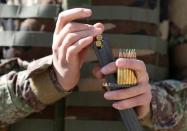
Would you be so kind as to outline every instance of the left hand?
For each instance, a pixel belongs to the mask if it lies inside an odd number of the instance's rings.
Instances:
[[[152,96],[151,93],[151,87],[149,83],[149,79],[144,62],[140,61],[141,60],[131,59],[120,58],[115,62],[113,62],[105,66],[100,70],[101,69],[97,67],[93,72],[96,77],[98,78],[102,78],[104,74],[105,75],[107,75],[116,72],[118,66],[119,67],[123,67],[128,68],[134,70],[138,80],[138,85],[137,85],[133,87],[119,90],[113,91],[107,91],[104,95],[104,96],[107,100],[111,100],[116,101],[118,102],[114,102],[112,106],[116,109],[121,110],[132,108],[135,108],[137,114],[140,119],[146,116],[150,109],[150,104]]]
[[[57,79],[60,84],[63,91],[69,91],[73,89],[78,82],[80,78],[80,70],[84,62],[86,54],[87,54],[87,50],[91,45],[93,42],[93,38],[98,35],[103,33],[104,27],[101,23],[96,23],[93,25],[86,24],[74,22],[76,20],[90,17],[92,15],[92,11],[90,9],[82,8],[73,8],[75,9],[70,9],[62,12],[60,13],[57,21],[53,39],[53,47],[52,45],[53,53],[53,67],[55,71],[57,78]]]

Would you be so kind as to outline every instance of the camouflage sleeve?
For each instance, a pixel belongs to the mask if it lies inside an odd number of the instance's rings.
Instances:
[[[164,81],[163,81],[152,84],[152,94],[153,96],[151,104],[151,111],[150,116],[146,117],[143,121],[143,124],[148,127],[152,130],[168,130],[166,129],[178,130],[184,128],[184,122],[186,106],[187,96],[187,84],[179,81],[173,80],[166,80]]]
[[[4,64],[0,64],[0,74],[2,75],[0,78],[0,125],[5,125],[13,123],[18,120],[27,116],[33,112],[37,112],[40,111],[46,107],[46,105],[51,104],[69,93],[70,92],[64,92],[60,90],[59,85],[56,81],[54,73],[51,67],[52,61],[51,55],[47,57],[36,61],[35,61],[29,64],[28,63],[29,67],[22,71],[18,71],[20,70],[24,67],[24,63],[17,59],[15,59],[8,61],[4,62]],[[5,73],[8,71],[10,73]]]

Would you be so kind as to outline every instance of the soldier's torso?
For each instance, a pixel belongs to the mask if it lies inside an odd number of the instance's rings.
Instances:
[[[167,46],[168,46],[166,41],[167,37],[164,36],[165,40],[160,39],[160,32],[159,28],[160,24],[160,6],[159,1],[155,0],[106,0],[87,0],[83,1],[65,0],[63,5],[68,8],[79,7],[90,7],[93,11],[93,16],[89,19],[85,20],[81,20],[81,22],[93,24],[97,22],[104,23],[106,29],[104,33],[105,39],[110,43],[115,57],[119,56],[118,55],[119,48],[129,49],[136,49],[138,58],[142,60],[146,63],[148,72],[150,77],[150,81],[157,81],[162,80],[168,78],[168,63]],[[66,129],[69,131],[81,131],[81,129],[92,131],[93,130],[104,131],[102,130],[112,131],[116,130],[120,131],[124,131],[125,129],[121,121],[118,112],[111,108],[111,103],[106,102],[103,98],[102,89],[102,81],[96,80],[92,75],[92,71],[93,67],[97,64],[97,60],[94,53],[92,49],[90,49],[89,54],[84,65],[82,69],[81,75],[81,79],[78,85],[78,91],[74,93],[67,98],[67,116]],[[168,32],[167,28],[164,32]],[[152,130],[147,128],[146,130]]]

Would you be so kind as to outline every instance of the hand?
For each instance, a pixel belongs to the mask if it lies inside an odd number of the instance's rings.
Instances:
[[[84,56],[85,58],[87,48],[92,44],[93,38],[97,35],[102,34],[104,27],[101,23],[97,23],[94,25],[83,24],[79,23],[72,22],[72,21],[83,18],[90,17],[92,13],[90,9],[78,8],[74,8],[76,9],[71,9],[60,13],[57,21],[55,30],[53,38],[53,47],[52,45],[53,53],[53,64],[57,77],[57,79],[61,85],[63,89],[63,90],[68,91],[72,89],[78,82],[80,77],[80,69],[84,61]]]
[[[97,67],[93,70],[94,75],[98,78],[102,78],[104,74],[105,75],[107,75],[116,72],[118,66],[119,67],[123,67],[128,68],[134,70],[138,80],[138,85],[135,86],[130,88],[118,90],[116,91],[107,91],[104,95],[104,96],[107,100],[111,100],[116,101],[118,102],[114,102],[112,106],[116,109],[121,110],[132,108],[135,108],[138,116],[140,119],[146,116],[150,109],[150,104],[152,96],[151,93],[151,88],[149,82],[148,74],[146,70],[145,64],[142,61],[138,60],[130,59],[120,58],[115,62],[111,63],[107,65],[101,69]]]

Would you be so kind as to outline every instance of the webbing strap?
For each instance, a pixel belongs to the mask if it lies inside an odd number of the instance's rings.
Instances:
[[[29,47],[27,46],[36,47],[51,47],[52,45],[53,33],[42,32],[32,31],[1,31],[0,34],[0,46],[20,46]]]
[[[23,46],[42,47],[51,47],[52,43],[52,38],[53,34],[51,33],[44,32],[30,31],[4,31],[0,32],[0,46]],[[148,49],[153,50],[162,54],[166,54],[167,52],[167,43],[161,40],[157,37],[141,35],[128,35],[110,34],[106,34],[106,39],[107,37],[110,42],[112,47],[115,48],[127,48],[144,49]]]
[[[121,121],[114,121],[110,120],[112,121],[102,120],[94,120],[90,119],[86,120],[82,120],[78,119],[79,120],[73,119],[66,119],[66,127],[65,125],[66,129],[64,130],[69,131],[126,131]]]
[[[92,9],[93,13],[91,20],[124,20],[128,20],[144,22],[148,23],[159,24],[159,13],[156,7],[154,10],[150,9],[141,8],[137,7],[119,6],[83,6],[83,7]]]
[[[91,5],[92,1],[93,0],[63,0],[63,1],[62,5],[63,9],[67,9],[72,8],[76,6],[77,7],[82,7],[82,5]]]
[[[166,54],[167,52],[167,43],[161,40],[157,37],[141,35],[129,35],[111,34],[106,34],[106,37],[110,42],[113,48],[127,48],[144,49],[148,49],[156,51],[162,54]],[[30,31],[4,31],[0,32],[0,46],[23,46],[42,47],[51,47],[52,43],[52,38],[53,34],[51,33],[44,32]]]
[[[166,79],[168,76],[168,71],[167,67],[162,67],[155,65],[150,64],[146,64],[146,66],[150,79],[151,80],[155,81],[162,80]],[[92,74],[92,70],[94,66],[94,64],[92,63],[88,63],[84,64],[82,69],[81,70],[81,77],[82,79],[86,78],[90,78],[94,76]]]
[[[61,8],[60,9],[60,5],[33,5],[29,6],[21,5],[14,5],[0,4],[0,18],[53,18],[57,17],[58,13],[59,13]]]
[[[155,81],[166,80],[164,79],[168,78],[168,68],[166,67],[160,67],[155,65],[147,64],[146,66],[149,76],[150,81]]]
[[[65,114],[64,109],[65,111],[65,99],[63,99],[58,102],[57,103],[55,106],[55,115],[54,126],[54,130],[52,131],[63,131],[65,127],[65,121],[64,120]]]
[[[103,93],[105,92],[99,91],[95,91],[81,92],[75,91],[67,97],[66,102],[66,106],[80,107],[84,106],[91,107],[110,107],[111,105],[111,101],[106,101],[103,96]]]
[[[131,35],[115,34],[105,34],[106,38],[108,39],[109,43],[111,43],[112,48],[125,48],[142,49],[148,49],[153,50],[162,54],[167,54],[167,42],[162,40],[158,37],[142,35]]]
[[[109,20],[128,20],[139,21],[144,22],[157,24],[159,23],[159,19],[157,10],[147,9],[135,7],[121,6],[93,6],[89,7],[93,10],[93,17],[92,15],[91,19],[98,20],[102,19]]]

